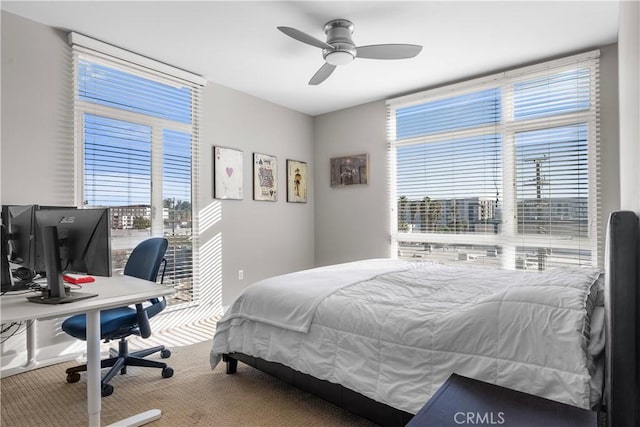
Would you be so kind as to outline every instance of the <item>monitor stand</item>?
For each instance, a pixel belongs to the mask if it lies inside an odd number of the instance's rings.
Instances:
[[[59,251],[59,244],[56,226],[43,226],[42,230],[47,282],[47,288],[43,290],[40,296],[27,297],[27,301],[43,304],[60,304],[73,302],[97,296],[96,294],[81,292],[71,292],[68,287],[65,287],[62,275],[61,263]]]

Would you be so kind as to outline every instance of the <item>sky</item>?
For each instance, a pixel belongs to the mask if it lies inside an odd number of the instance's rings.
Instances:
[[[507,88],[513,93],[513,101],[503,99],[505,88],[501,86],[396,109],[396,148],[397,195],[416,200],[426,197],[441,199],[476,197],[496,199],[502,198],[504,168],[515,164],[516,192],[518,200],[535,198],[539,188],[542,198],[586,197],[588,193],[588,131],[585,123],[517,132],[514,139],[514,158],[505,158],[503,154],[504,123],[548,118],[585,110],[590,107],[590,69],[581,68],[516,82]],[[503,110],[502,105],[512,105],[514,109]]]
[[[159,152],[162,157],[162,198],[191,202],[191,135],[185,132],[164,128],[163,124],[173,122],[184,124],[191,124],[191,93],[188,87],[165,84],[103,65],[81,59],[79,63],[79,97],[83,101],[154,117],[162,132],[161,147],[153,147],[153,126],[105,117],[98,114],[85,113],[83,117],[85,152],[84,159],[85,201],[89,206],[151,205],[152,158]]]

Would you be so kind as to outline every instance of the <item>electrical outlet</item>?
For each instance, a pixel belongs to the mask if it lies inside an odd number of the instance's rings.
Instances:
[[[243,276],[244,274],[242,269],[239,269],[238,272],[238,280],[243,280]]]

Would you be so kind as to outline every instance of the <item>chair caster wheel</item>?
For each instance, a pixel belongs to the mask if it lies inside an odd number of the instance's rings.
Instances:
[[[169,358],[171,355],[171,351],[169,349],[165,349],[160,352],[161,359],[162,358]]]
[[[111,395],[113,392],[114,391],[114,387],[112,385],[108,384],[103,384],[102,387],[101,393],[102,397],[106,397]]]
[[[172,368],[170,367],[166,367],[162,369],[162,377],[164,378],[168,378],[172,377],[174,372]]]
[[[72,372],[74,373],[68,373],[66,379],[67,383],[74,383],[79,381],[81,377],[80,373],[76,372]]]

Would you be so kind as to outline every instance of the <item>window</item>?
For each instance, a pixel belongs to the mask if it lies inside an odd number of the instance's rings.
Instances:
[[[87,207],[109,207],[111,213],[113,265],[117,273],[122,271],[131,250],[141,241],[151,236],[166,236],[169,242],[164,283],[174,286],[178,291],[169,299],[169,304],[184,303],[193,301],[197,254],[197,219],[195,202],[197,191],[198,118],[200,85],[166,73],[167,65],[159,64],[160,72],[149,64],[150,60],[142,57],[143,67],[134,55],[72,33],[74,67],[76,136],[78,151],[77,197],[80,205]]]
[[[600,247],[598,227],[599,222],[598,51],[387,101],[392,202],[392,249],[401,257],[420,257],[448,263],[465,263],[483,266],[540,270],[562,266],[596,266]]]

